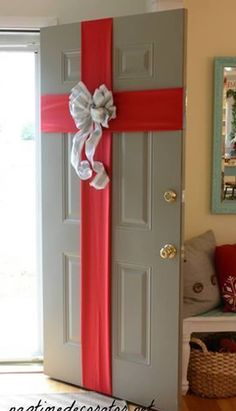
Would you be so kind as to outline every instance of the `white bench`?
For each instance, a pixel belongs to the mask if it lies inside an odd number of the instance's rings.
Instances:
[[[218,308],[203,314],[193,317],[185,318],[183,321],[183,341],[182,364],[182,394],[184,395],[188,392],[189,384],[187,378],[187,373],[190,354],[190,344],[191,334],[194,332],[215,332],[213,333],[221,332],[236,331],[236,313],[226,313],[222,312],[222,308]]]

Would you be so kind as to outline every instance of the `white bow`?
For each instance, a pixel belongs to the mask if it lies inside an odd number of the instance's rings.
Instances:
[[[105,188],[109,181],[109,178],[102,163],[93,159],[97,146],[102,136],[102,126],[108,128],[108,121],[111,119],[116,117],[116,108],[113,104],[113,97],[112,92],[108,90],[106,86],[102,85],[96,90],[92,96],[83,82],[79,82],[71,91],[69,98],[69,108],[76,125],[79,130],[74,137],[73,142],[71,156],[71,162],[81,180],[86,180],[92,177],[93,171],[97,174],[90,183],[91,186],[97,189],[101,189]],[[81,154],[85,144],[85,153],[87,160],[81,160]]]

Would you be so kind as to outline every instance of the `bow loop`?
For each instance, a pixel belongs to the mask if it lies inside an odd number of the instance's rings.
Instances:
[[[83,82],[79,82],[72,90],[69,99],[69,108],[72,116],[79,131],[74,137],[73,142],[71,156],[71,162],[78,176],[83,180],[90,179],[94,171],[96,175],[90,183],[91,186],[97,189],[101,189],[105,188],[109,181],[109,178],[102,163],[98,161],[94,161],[94,155],[98,144],[102,136],[102,126],[108,128],[108,121],[116,117],[116,108],[113,104],[113,97],[112,92],[108,90],[106,86],[102,85],[94,91],[93,97]],[[81,154],[85,144],[85,153],[88,160],[81,161]]]

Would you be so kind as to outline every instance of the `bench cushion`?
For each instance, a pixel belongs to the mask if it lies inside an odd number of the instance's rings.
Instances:
[[[183,317],[185,318],[200,314],[213,309],[220,305],[220,293],[215,268],[214,259],[214,255],[216,244],[214,233],[210,230],[200,235],[195,237],[185,243],[185,255],[183,267],[184,283],[184,294]]]

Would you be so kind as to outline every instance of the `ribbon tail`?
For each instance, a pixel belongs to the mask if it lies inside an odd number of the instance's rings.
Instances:
[[[94,162],[93,170],[97,173],[96,174],[92,181],[90,182],[90,186],[94,187],[96,189],[103,189],[106,187],[110,180],[105,170],[104,165],[100,162],[96,162],[98,161]]]
[[[93,170],[96,174],[92,181],[90,182],[90,186],[91,186],[97,189],[104,189],[108,183],[109,182],[109,178],[102,163],[97,161],[94,161],[94,157],[96,150],[102,136],[102,128],[100,124],[99,123],[95,123],[95,128],[90,135],[85,144],[85,150],[86,156],[90,162]]]
[[[92,175],[92,170],[88,161],[86,160],[81,161],[81,156],[84,145],[89,133],[85,133],[82,131],[80,131],[74,135],[71,153],[71,163],[80,179],[84,180],[88,180]]]

